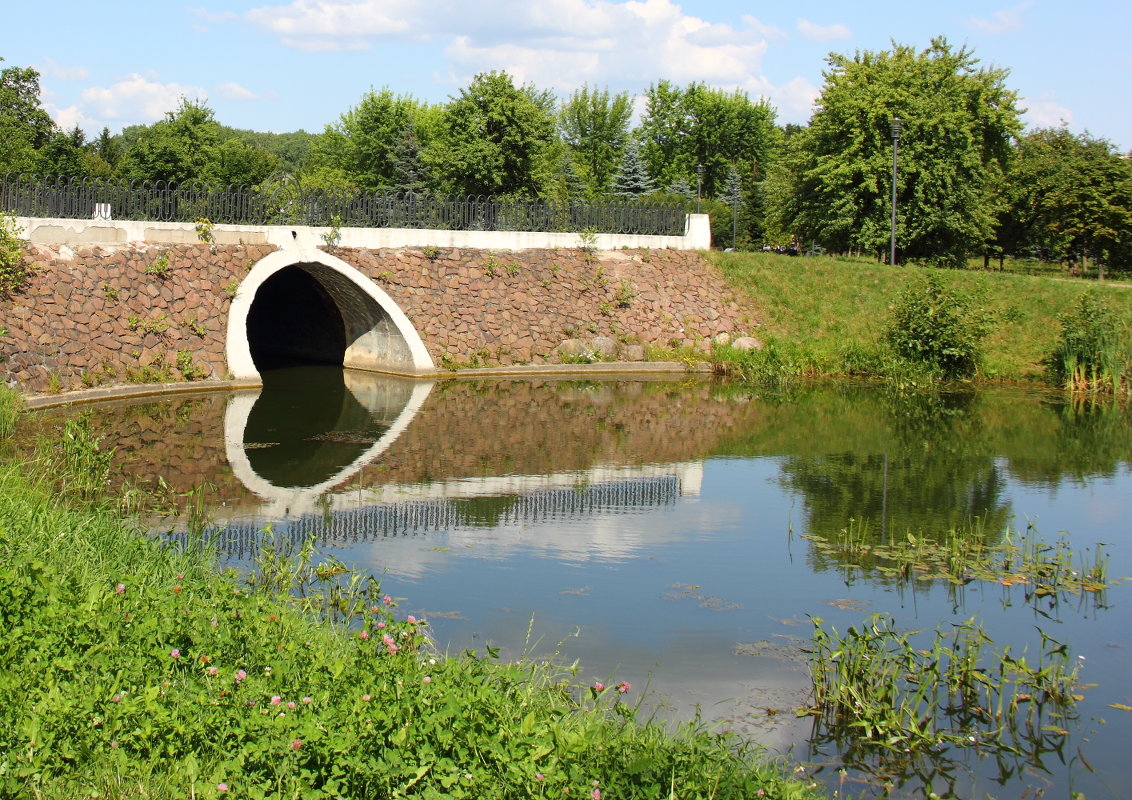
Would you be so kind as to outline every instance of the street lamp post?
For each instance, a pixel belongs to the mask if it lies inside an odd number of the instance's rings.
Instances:
[[[891,133],[893,141],[893,155],[891,197],[891,227],[890,250],[890,264],[895,265],[896,261],[897,176],[899,140],[902,129],[903,121],[900,117],[893,117],[890,122]]]
[[[704,167],[702,164],[698,164],[696,168],[697,178],[697,214],[701,213],[701,208],[702,186],[703,181]]]

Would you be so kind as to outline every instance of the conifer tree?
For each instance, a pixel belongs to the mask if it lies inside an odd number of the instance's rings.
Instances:
[[[626,146],[619,171],[613,178],[613,192],[619,196],[638,196],[648,194],[656,190],[656,183],[648,173],[645,162],[640,153],[638,144],[634,141],[630,141]]]

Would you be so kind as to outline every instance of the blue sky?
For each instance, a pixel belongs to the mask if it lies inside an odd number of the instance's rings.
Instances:
[[[1067,125],[1108,139],[1125,151],[1132,149],[1132,49],[1128,45],[1132,3],[1095,0],[1007,0],[1003,2],[887,0],[778,2],[715,0],[489,0],[477,3],[464,0],[199,0],[200,5],[116,0],[47,3],[8,3],[0,46],[5,65],[32,66],[41,71],[45,105],[63,127],[79,124],[92,137],[105,125],[114,133],[126,125],[152,122],[177,105],[180,96],[207,100],[221,123],[254,130],[319,132],[370,90],[384,86],[429,101],[445,101],[480,71],[505,69],[521,80],[566,95],[583,83],[638,95],[660,77],[684,84],[693,80],[768,98],[777,109],[779,122],[806,122],[820,87],[827,53],[886,49],[892,40],[924,48],[936,34],[970,47],[983,62],[1011,69],[1008,86],[1021,96],[1027,125]]]

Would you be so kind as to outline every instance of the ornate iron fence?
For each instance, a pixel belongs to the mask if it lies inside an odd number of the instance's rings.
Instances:
[[[193,222],[205,218],[216,224],[263,224],[417,229],[570,232],[589,231],[615,234],[684,235],[686,212],[681,205],[624,200],[584,204],[474,196],[376,191],[357,193],[307,187],[288,177],[256,186],[240,185],[217,186],[196,181],[176,184],[159,181],[128,181],[92,178],[71,178],[8,173],[0,177],[0,209],[19,216],[82,219],[98,218],[143,221]]]

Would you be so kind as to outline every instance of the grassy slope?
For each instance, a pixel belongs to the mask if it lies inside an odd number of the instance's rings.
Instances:
[[[1070,308],[1081,293],[1097,287],[1132,325],[1132,285],[996,272],[937,270],[914,266],[892,267],[863,259],[791,257],[760,253],[713,253],[709,255],[735,288],[750,295],[760,312],[759,338],[795,343],[820,355],[834,357],[847,342],[870,344],[878,342],[888,318],[890,305],[909,283],[922,279],[929,271],[948,283],[982,291],[997,323],[987,342],[982,374],[986,378],[1005,381],[1031,381],[1042,379],[1042,361],[1053,349],[1059,333],[1057,316]]]

